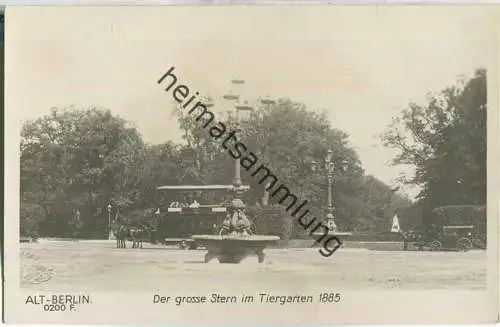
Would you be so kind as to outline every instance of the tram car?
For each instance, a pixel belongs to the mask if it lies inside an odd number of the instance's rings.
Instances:
[[[196,234],[214,234],[217,227],[223,219],[227,210],[225,206],[213,205],[200,205],[196,207],[176,207],[160,208],[154,215],[150,224],[152,231],[150,234],[152,244],[175,245],[182,249],[197,249],[198,245],[190,237]]]
[[[217,233],[217,229],[225,218],[227,210],[226,201],[224,200],[219,204],[200,205],[195,199],[191,204],[175,202],[172,202],[166,207],[158,209],[152,218],[152,221],[148,222],[150,233],[150,242],[153,244],[177,245],[181,248],[195,249],[199,247],[191,238],[192,235],[201,235],[206,234],[213,235]],[[234,192],[234,185],[172,185],[170,186],[160,186],[156,189],[161,192],[159,201],[161,204],[164,200],[161,196],[164,192],[168,192],[171,198],[176,198],[174,193],[182,193],[190,195],[191,198],[201,198],[202,191],[214,195],[218,191],[221,199],[225,198],[224,194],[228,192]],[[242,191],[250,189],[248,186],[239,186]]]

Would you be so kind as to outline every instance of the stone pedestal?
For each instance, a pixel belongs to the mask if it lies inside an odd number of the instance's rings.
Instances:
[[[279,236],[251,235],[246,236],[202,235],[195,235],[191,237],[196,243],[206,247],[208,251],[204,258],[205,264],[216,257],[220,263],[239,263],[244,259],[250,256],[256,256],[259,263],[263,263],[265,256],[264,251],[265,247],[279,240]]]

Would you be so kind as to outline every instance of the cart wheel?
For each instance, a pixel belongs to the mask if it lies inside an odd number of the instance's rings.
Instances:
[[[181,241],[179,244],[179,248],[183,250],[187,248],[188,247],[185,241]]]
[[[431,251],[439,251],[441,248],[441,242],[440,242],[436,240],[435,240],[431,242],[430,247]]]
[[[256,252],[258,260],[258,263],[263,263],[265,259],[265,255],[263,251],[264,250],[261,250]]]
[[[466,252],[472,249],[472,241],[467,238],[460,238],[457,243],[457,247],[459,251]]]
[[[210,251],[206,253],[204,259],[204,263],[208,263],[214,258],[216,258],[216,254],[211,252],[212,251]]]
[[[423,251],[424,244],[421,242],[415,242],[411,244],[413,245],[412,246],[415,248],[416,248],[417,251]]]

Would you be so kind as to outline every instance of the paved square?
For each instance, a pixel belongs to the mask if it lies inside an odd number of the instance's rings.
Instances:
[[[238,285],[251,289],[293,289],[299,284],[309,288],[332,287],[346,289],[368,290],[373,289],[385,290],[392,289],[418,290],[431,289],[484,289],[486,285],[486,251],[454,252],[427,252],[371,251],[364,249],[341,248],[330,258],[323,258],[316,249],[266,249],[266,261],[259,265],[253,257],[239,264],[202,263],[206,250],[182,250],[144,244],[144,249],[128,249],[116,249],[113,242],[72,242],[60,241],[34,244],[21,244],[21,287],[37,290],[66,291],[81,290],[99,292],[121,291],[134,292],[146,292],[166,288],[173,291],[196,291],[201,286],[230,290]]]

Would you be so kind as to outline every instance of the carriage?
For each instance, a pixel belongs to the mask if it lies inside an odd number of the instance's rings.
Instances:
[[[177,245],[181,248],[195,249],[199,246],[191,237],[192,235],[207,234],[214,234],[217,228],[224,218],[226,214],[227,208],[224,203],[203,205],[196,202],[196,200],[190,204],[181,204],[176,201],[158,209],[148,224],[152,232],[150,234],[150,241],[152,244]],[[165,190],[198,193],[202,191],[215,191],[219,190],[226,191],[233,191],[233,185],[183,185],[179,186],[161,186],[156,189],[161,190]],[[247,186],[242,186],[241,189],[247,189]]]
[[[221,221],[226,211],[225,206],[209,205],[201,205],[197,208],[183,207],[170,207],[157,211],[153,220],[153,230],[150,242],[153,244],[160,243],[164,245],[177,245],[182,249],[186,248],[195,249],[199,246],[189,237],[195,234],[213,234],[214,229]]]
[[[471,250],[473,247],[473,236],[474,226],[470,225],[461,225],[457,226],[443,226],[439,234],[434,237],[426,239],[421,235],[415,235],[413,239],[412,247],[418,250],[441,251],[456,251],[465,252]]]

